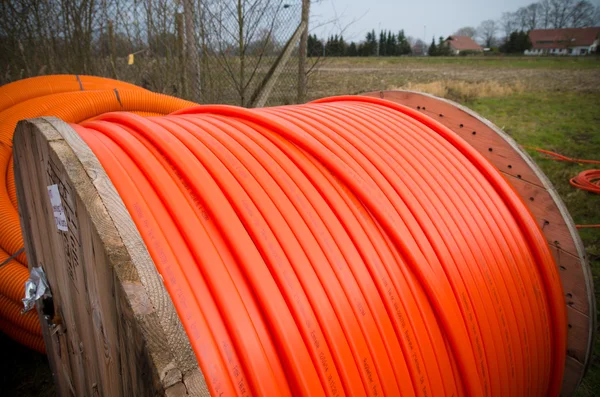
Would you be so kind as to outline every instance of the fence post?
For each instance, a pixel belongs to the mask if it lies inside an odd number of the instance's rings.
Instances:
[[[179,70],[181,90],[181,96],[185,98],[188,94],[188,82],[186,78],[186,61],[185,50],[184,41],[185,43],[184,34],[184,30],[183,13],[175,13],[176,39],[176,53],[179,65]]]
[[[199,56],[196,43],[194,24],[194,7],[193,0],[183,0],[185,23],[185,32],[187,60],[187,72],[190,98],[192,101],[199,102],[201,98],[201,90],[200,71]]]
[[[298,58],[298,88],[297,103],[303,103],[306,101],[307,85],[306,66],[307,52],[308,30],[309,22],[310,0],[302,0],[302,9],[301,20],[306,24],[300,40]]]
[[[113,22],[109,20],[108,23],[108,32],[109,46],[109,50],[110,54],[109,55],[111,66],[112,78],[118,79],[116,68],[115,39],[114,31]]]

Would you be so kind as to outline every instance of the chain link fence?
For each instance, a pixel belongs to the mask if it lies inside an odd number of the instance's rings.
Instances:
[[[60,73],[87,74],[110,77],[133,83],[154,91],[169,94],[203,103],[220,103],[251,106],[267,75],[298,28],[302,17],[302,0],[9,0],[1,0],[0,12],[0,84],[32,76]],[[292,40],[294,47],[269,95],[268,105],[295,103],[298,90],[298,43]]]

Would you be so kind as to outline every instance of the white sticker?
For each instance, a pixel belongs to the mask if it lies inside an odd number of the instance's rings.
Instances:
[[[54,219],[58,230],[64,231],[68,231],[67,222],[58,187],[56,184],[47,187],[48,193],[53,210]]]

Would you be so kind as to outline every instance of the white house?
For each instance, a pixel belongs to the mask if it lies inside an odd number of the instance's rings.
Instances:
[[[577,56],[586,55],[597,52],[600,42],[600,27],[590,27],[586,28],[547,29],[538,29],[530,31],[529,36],[533,48],[524,52],[525,55],[568,55]]]

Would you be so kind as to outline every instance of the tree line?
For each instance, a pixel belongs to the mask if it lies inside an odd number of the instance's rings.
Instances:
[[[333,57],[350,56],[348,57],[387,56],[394,56],[409,55],[412,53],[411,38],[405,35],[404,30],[400,30],[397,34],[391,31],[381,30],[378,36],[374,29],[367,33],[364,40],[357,43],[353,41],[349,42],[345,41],[342,35],[331,35],[325,40],[319,39],[316,34],[309,35],[308,40],[308,56],[313,57],[329,56]]]

